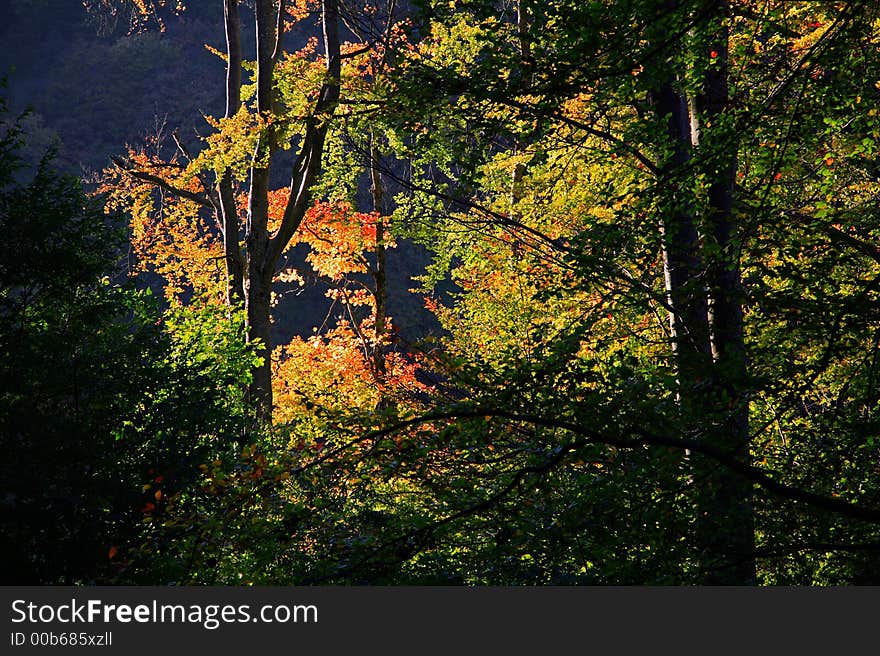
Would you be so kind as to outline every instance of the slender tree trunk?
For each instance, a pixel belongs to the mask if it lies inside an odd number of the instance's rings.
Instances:
[[[520,51],[519,55],[523,65],[531,58],[531,53],[529,39],[529,20],[527,8],[523,6],[523,1],[519,0],[517,6],[516,23],[517,27],[518,43]],[[526,173],[526,166],[518,161],[514,166],[511,176],[511,190],[510,194],[511,216],[515,213],[517,205],[522,197],[522,181]],[[513,145],[514,154],[519,154],[523,145],[518,138]]]
[[[655,113],[662,122],[661,128],[667,151],[658,162],[661,178],[659,182],[663,263],[669,313],[671,344],[679,379],[679,400],[688,415],[700,407],[702,395],[700,388],[706,384],[710,349],[706,298],[700,276],[702,265],[699,236],[693,212],[692,190],[682,185],[684,169],[689,165],[691,154],[691,128],[687,100],[678,88],[674,75],[661,80],[652,95]]]
[[[226,171],[219,181],[217,187],[220,204],[227,286],[227,303],[231,306],[243,299],[244,260],[239,243],[239,217],[234,195],[231,171]],[[241,87],[241,68],[242,60],[240,36],[240,21],[238,9],[238,0],[224,0],[224,18],[227,48],[226,105],[225,118],[229,119],[237,113],[241,105],[240,91]]]
[[[376,375],[379,380],[384,380],[386,374],[385,341],[387,330],[387,286],[385,236],[385,227],[382,212],[384,190],[378,166],[379,153],[375,143],[375,138],[371,133],[369,160],[371,184],[371,191],[373,211],[377,214],[376,229],[376,268],[374,272],[376,309],[375,316],[373,362]]]
[[[746,369],[739,271],[736,264],[733,206],[736,165],[736,144],[723,116],[729,105],[727,1],[717,0],[708,21],[695,29],[697,56],[709,59],[700,94],[689,102],[676,80],[673,61],[667,62],[666,75],[659,69],[653,103],[666,142],[665,157],[659,162],[664,266],[673,350],[677,371],[681,429],[747,460],[748,456],[748,404],[744,389]],[[749,585],[755,583],[754,528],[750,485],[727,469],[697,454],[689,454],[695,497],[695,540],[703,584]],[[709,182],[705,216],[698,222],[691,183],[699,172]],[[684,7],[673,0],[664,6],[669,17]]]
[[[730,106],[728,71],[729,5],[728,0],[717,0],[717,12],[710,22],[705,47],[710,54],[711,63],[706,73],[702,91],[696,99],[695,125],[700,125],[694,140],[709,179],[706,242],[712,246],[707,269],[711,346],[714,368],[712,401],[716,407],[713,430],[707,432],[707,439],[745,461],[749,460],[749,408],[746,387],[747,361],[743,329],[742,295],[733,210],[736,167],[736,141],[731,121],[724,114]],[[696,458],[697,475],[702,479],[698,525],[699,540],[704,549],[703,564],[707,583],[741,585],[755,584],[756,578],[754,553],[754,524],[751,483],[725,469]]]

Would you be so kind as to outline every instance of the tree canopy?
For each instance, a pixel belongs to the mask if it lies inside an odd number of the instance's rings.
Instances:
[[[224,30],[208,48],[218,59],[216,86],[226,99],[224,113],[207,114],[195,140],[173,129],[118,151],[89,197],[46,158],[30,180],[13,177],[20,124],[12,122],[3,145],[2,345],[9,369],[24,372],[3,389],[2,429],[18,462],[10,514],[34,545],[44,524],[31,475],[49,453],[62,460],[48,495],[71,516],[59,526],[71,540],[96,523],[101,526],[82,562],[52,571],[47,556],[32,546],[27,577],[38,582],[100,576],[109,581],[227,584],[876,584],[880,520],[878,348],[880,344],[880,252],[878,248],[880,11],[872,2],[754,3],[749,0],[380,2],[223,0]],[[135,32],[173,24],[179,3],[86,2],[104,21],[126,15]],[[281,330],[288,313],[310,289],[325,294],[327,313],[303,336]],[[434,327],[415,341],[400,333],[396,315],[427,311]],[[388,292],[402,268],[412,287],[408,296]],[[419,271],[407,254],[418,247],[431,255]],[[131,270],[114,270],[127,247]]]

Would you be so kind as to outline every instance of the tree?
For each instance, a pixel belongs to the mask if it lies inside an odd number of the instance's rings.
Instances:
[[[271,245],[308,244],[313,272],[348,309],[336,326],[276,351],[276,428],[232,461],[205,465],[201,489],[175,507],[183,525],[201,527],[181,542],[189,555],[184,580],[226,583],[246,569],[252,582],[715,583],[867,581],[878,574],[860,554],[878,550],[876,439],[877,250],[873,248],[877,115],[865,103],[877,93],[865,80],[876,67],[876,9],[866,4],[814,5],[738,2],[523,2],[512,7],[488,2],[426,2],[422,21],[402,29],[409,42],[386,59],[392,28],[361,46],[341,46],[335,119],[319,137],[322,176],[315,175],[311,201],[297,220],[296,188],[269,190],[266,155],[297,125],[302,149],[324,124],[314,118],[328,74],[309,49],[276,65],[278,100],[288,112],[230,111],[194,158],[181,149],[180,164],[134,153],[124,165],[140,186],[134,216],[159,263],[186,283],[231,301],[236,265],[207,222],[200,228],[192,204],[211,209],[219,227],[233,202],[254,217],[266,216],[265,231],[248,234],[240,262],[244,304],[262,317],[254,262],[276,274]],[[423,279],[427,303],[446,331],[424,347],[417,367],[389,352],[381,278],[388,223],[434,250],[436,260]],[[208,263],[226,257],[226,271],[201,284],[181,261]],[[382,215],[383,186],[400,189],[390,221]],[[365,168],[372,182],[372,207],[356,201]],[[222,201],[225,174],[249,190]],[[153,187],[172,192],[157,221]],[[254,89],[259,110],[259,49]],[[298,172],[310,161],[301,148]]]
[[[422,194],[421,209],[436,226],[438,210],[450,216],[438,231],[417,227],[461,282],[463,292],[444,322],[455,335],[478,338],[455,349],[464,358],[483,362],[483,385],[495,385],[497,399],[470,388],[471,409],[457,412],[509,417],[512,432],[520,421],[575,434],[555,447],[574,455],[583,440],[621,446],[632,433],[632,444],[677,445],[680,461],[655,450],[653,462],[678,479],[690,509],[693,564],[696,581],[745,584],[755,580],[752,487],[853,518],[862,512],[815,494],[800,480],[783,491],[774,484],[790,478],[789,469],[770,469],[778,480],[767,480],[753,462],[767,463],[769,425],[762,420],[749,430],[761,404],[788,406],[768,380],[786,380],[790,370],[747,358],[748,351],[765,355],[761,313],[800,312],[797,297],[787,297],[788,307],[760,302],[762,250],[752,239],[788,209],[775,191],[785,188],[785,160],[810,161],[821,151],[813,135],[829,135],[821,123],[842,125],[819,109],[821,97],[850,115],[870,88],[830,74],[830,61],[851,61],[846,49],[872,40],[873,10],[860,3],[792,11],[775,5],[762,14],[746,3],[523,3],[516,16],[477,2],[464,7],[432,2],[419,55],[399,78],[406,92],[395,102],[414,102],[417,110],[397,108],[412,153],[426,174],[412,185]],[[546,387],[520,398],[500,390],[512,382],[503,370],[524,372],[513,380],[544,379]],[[814,362],[824,371],[841,346],[839,328],[816,315],[814,321],[832,327],[824,357]],[[872,269],[872,256],[857,241],[847,240],[851,255]],[[834,157],[801,173],[828,181]],[[554,204],[578,198],[578,175],[590,187],[553,221]],[[872,345],[865,333],[848,357],[865,358]],[[800,289],[813,284],[798,276],[771,283]],[[866,130],[847,138],[860,159]],[[742,136],[756,125],[766,140],[757,145]],[[852,185],[859,174],[834,173],[835,184]],[[530,256],[551,268],[528,274]],[[762,521],[778,512],[762,498]],[[547,309],[549,299],[571,302],[570,315],[558,303]],[[668,328],[650,320],[659,313],[668,314]],[[765,145],[782,150],[761,161]],[[848,310],[822,309],[840,320]],[[865,301],[872,292],[868,283],[857,295]],[[517,286],[524,309],[509,297]],[[791,235],[775,234],[776,243],[790,243]],[[748,263],[751,278],[742,279],[742,261]],[[840,445],[862,439],[844,433]],[[561,376],[568,366],[582,377]],[[817,103],[805,112],[806,97]],[[512,342],[511,328],[523,337]],[[542,469],[534,463],[519,471]]]
[[[175,181],[150,172],[144,163],[116,159],[116,164],[138,182],[158,187],[189,203],[185,211],[193,212],[192,204],[211,210],[223,239],[223,252],[226,268],[227,301],[231,304],[240,298],[244,302],[249,340],[262,345],[265,357],[255,372],[251,392],[256,413],[260,418],[269,418],[272,409],[270,316],[272,284],[280,258],[303,219],[310,204],[309,191],[321,169],[321,161],[329,120],[338,102],[341,69],[338,6],[335,0],[327,0],[320,5],[324,46],[324,74],[304,105],[284,108],[289,112],[304,111],[304,115],[289,115],[276,122],[284,100],[279,84],[278,67],[282,57],[281,42],[289,19],[307,16],[307,7],[259,0],[255,5],[254,17],[257,39],[253,114],[242,103],[242,58],[238,1],[228,0],[224,5],[226,32],[226,115],[216,125],[222,143],[224,130],[246,129],[249,135],[238,146],[249,143],[254,148],[249,153],[213,151],[219,158],[211,162],[216,180],[213,184],[196,175],[196,185],[175,186]],[[270,178],[272,163],[279,150],[292,147],[294,136],[299,136],[299,146],[290,180],[288,200],[274,234],[269,230]],[[248,180],[246,220],[242,226],[234,186],[243,178]],[[288,66],[295,68],[304,55],[287,60]],[[186,177],[193,180],[194,172],[206,161],[202,158]]]
[[[129,562],[128,546],[139,541],[156,513],[192,480],[202,459],[232,447],[228,435],[241,435],[243,411],[242,385],[246,383],[255,356],[228,324],[226,313],[176,309],[163,315],[148,293],[136,290],[119,270],[125,235],[118,214],[105,215],[100,199],[86,196],[78,179],[56,172],[50,151],[33,171],[24,166],[18,154],[26,139],[18,121],[10,120],[0,136],[0,228],[5,236],[0,252],[0,443],[7,454],[2,467],[4,485],[2,553],[10,568],[5,583],[34,584],[73,584],[112,580]]]

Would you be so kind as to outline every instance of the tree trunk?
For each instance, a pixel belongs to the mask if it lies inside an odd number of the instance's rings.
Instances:
[[[664,265],[673,350],[677,371],[681,431],[743,457],[747,456],[748,406],[740,388],[746,374],[738,275],[732,250],[733,220],[732,210],[736,155],[736,143],[723,128],[723,114],[729,102],[727,87],[727,33],[723,18],[727,7],[719,2],[706,35],[697,30],[698,56],[711,59],[704,79],[702,93],[690,104],[677,83],[672,58],[667,62],[665,78],[660,70],[653,104],[658,117],[664,121],[666,160],[659,162]],[[694,540],[702,584],[746,585],[755,583],[753,552],[754,528],[751,507],[751,487],[730,470],[699,454],[689,453],[695,509]],[[695,174],[702,173],[709,184],[707,210],[702,222],[696,221]],[[671,16],[681,8],[675,3],[667,4]],[[692,149],[698,149],[698,157],[692,157]],[[698,226],[707,226],[702,236]]]
[[[384,191],[378,165],[379,152],[375,145],[375,138],[371,133],[369,160],[373,211],[377,214],[376,229],[376,268],[374,272],[376,309],[375,316],[373,362],[376,376],[380,381],[384,380],[386,373],[385,348],[384,343],[387,331],[387,283],[386,266],[385,227],[382,214],[383,195]]]
[[[673,351],[677,372],[681,430],[743,459],[748,460],[748,403],[745,387],[746,369],[740,279],[737,261],[733,207],[737,144],[724,114],[729,107],[727,1],[717,1],[712,16],[691,34],[698,43],[696,57],[708,59],[700,94],[689,103],[675,78],[673,58],[666,62],[667,75],[658,69],[658,82],[652,98],[666,143],[660,150],[667,156],[658,163],[664,267]],[[695,540],[703,584],[749,585],[755,583],[754,530],[751,486],[733,472],[693,452],[689,454],[695,497]],[[709,185],[704,220],[697,222],[693,183],[700,173]],[[664,6],[670,17],[684,8],[673,1]]]
[[[322,5],[323,29],[328,80],[322,87],[314,117],[308,120],[306,130],[290,183],[290,196],[277,231],[273,236],[268,233],[268,199],[271,156],[276,147],[274,132],[268,127],[259,139],[250,173],[249,207],[245,238],[247,267],[244,285],[249,340],[260,340],[264,362],[254,370],[250,394],[257,418],[271,422],[273,400],[271,378],[271,289],[277,263],[302,221],[310,203],[310,188],[319,174],[328,125],[339,99],[341,66],[338,26],[339,14],[337,0],[323,0]],[[272,88],[274,66],[280,50],[278,26],[282,24],[276,11],[284,11],[283,2],[278,5],[272,0],[256,0],[255,9],[257,41],[257,108],[261,115],[268,117],[273,109]]]
[[[747,361],[743,329],[742,293],[733,210],[736,167],[736,141],[731,118],[724,115],[730,106],[728,72],[729,2],[720,0],[716,4],[717,12],[710,22],[706,42],[711,61],[705,76],[702,92],[697,96],[695,124],[700,126],[694,140],[709,179],[706,242],[712,245],[707,271],[711,347],[714,366],[712,402],[716,406],[712,430],[707,431],[707,439],[745,462],[749,461],[749,408],[746,387]],[[756,583],[754,553],[754,524],[751,483],[725,469],[696,458],[697,475],[701,480],[697,532],[703,548],[702,568],[706,574],[705,583],[736,585],[747,585]]]
[[[269,188],[272,155],[277,147],[276,131],[270,124],[265,127],[258,140],[249,171],[250,180],[247,218],[244,233],[244,249],[242,253],[239,215],[233,178],[229,172],[222,174],[216,184],[219,203],[213,198],[175,187],[147,171],[138,171],[119,157],[112,160],[119,168],[137,178],[214,210],[223,235],[227,301],[231,306],[243,299],[245,308],[248,342],[259,342],[263,363],[254,369],[249,394],[257,419],[270,421],[272,412],[271,355],[271,289],[277,264],[303,220],[311,202],[310,189],[319,174],[328,127],[340,97],[341,58],[338,24],[340,19],[338,0],[321,0],[327,75],[320,92],[314,115],[305,119],[305,132],[292,172],[289,186],[290,194],[277,231],[271,235],[268,230]],[[271,118],[274,107],[272,94],[274,66],[280,57],[286,0],[254,0],[257,54],[256,81],[257,110],[263,119]],[[242,57],[240,33],[239,0],[224,0],[224,19],[227,47],[226,96],[226,119],[232,118],[241,108]]]
[[[652,98],[662,137],[661,150],[665,151],[658,162],[660,172],[659,189],[661,214],[660,221],[664,275],[667,298],[672,349],[678,376],[678,396],[686,417],[698,412],[703,400],[702,389],[705,385],[710,357],[709,333],[706,300],[700,277],[702,266],[699,235],[693,213],[692,190],[682,185],[683,173],[691,159],[691,126],[686,97],[678,90],[675,76],[671,74],[660,79]]]
[[[261,353],[263,357],[262,363],[254,369],[252,382],[249,392],[251,405],[257,418],[264,421],[270,420],[273,402],[271,380],[271,353],[272,349],[271,332],[271,281],[267,282],[264,278],[248,276],[246,295],[246,313],[248,325],[248,340],[252,342],[258,341],[262,346]],[[251,273],[253,273],[253,267],[249,266]]]
[[[268,229],[270,161],[274,147],[273,128],[267,127],[260,136],[254,154],[254,163],[250,170],[249,206],[246,235],[247,273],[245,298],[248,327],[248,341],[260,341],[263,363],[254,370],[250,393],[256,416],[263,420],[270,420],[272,411],[271,365],[272,345],[270,335],[271,285],[275,262],[268,263],[270,237]],[[272,89],[277,19],[274,0],[257,0],[255,6],[257,61],[257,109],[261,116],[268,119],[272,110]]]
[[[235,202],[231,172],[227,171],[222,175],[217,187],[220,203],[227,287],[227,303],[231,306],[242,300],[243,293],[244,263],[239,242],[239,222],[238,209]],[[224,16],[227,50],[226,105],[225,118],[229,119],[237,113],[241,104],[241,70],[242,60],[240,36],[240,21],[238,9],[238,0],[224,0]]]

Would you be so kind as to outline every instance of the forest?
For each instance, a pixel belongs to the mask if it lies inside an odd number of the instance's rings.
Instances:
[[[880,584],[880,5],[870,0],[91,0],[82,2],[4,0],[0,100],[0,541],[7,585],[649,585],[824,586]]]

